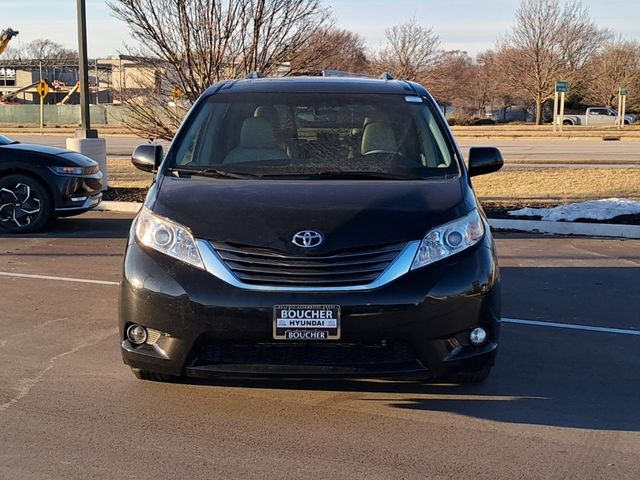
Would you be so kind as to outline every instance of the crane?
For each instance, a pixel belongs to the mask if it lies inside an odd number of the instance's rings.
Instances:
[[[18,35],[19,32],[11,28],[7,28],[7,29],[1,31],[0,34],[0,54],[2,54],[11,40],[14,36]]]

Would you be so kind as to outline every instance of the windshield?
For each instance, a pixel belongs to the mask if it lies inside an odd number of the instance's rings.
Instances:
[[[12,140],[5,136],[1,135],[0,136],[0,145],[8,145],[16,142]]]
[[[192,119],[188,127],[170,153],[169,166],[177,171],[224,175],[231,172],[258,177],[308,176],[315,178],[371,178],[414,179],[440,177],[458,173],[449,141],[428,103],[418,96],[358,94],[259,94],[225,94],[210,97]]]

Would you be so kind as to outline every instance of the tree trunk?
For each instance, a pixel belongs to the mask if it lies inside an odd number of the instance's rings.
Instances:
[[[543,102],[537,99],[536,98],[535,117],[535,121],[536,125],[542,125],[542,110]]]

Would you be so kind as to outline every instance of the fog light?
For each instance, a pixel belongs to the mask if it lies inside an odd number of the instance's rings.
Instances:
[[[128,327],[126,334],[128,339],[135,345],[140,345],[146,342],[148,336],[146,328],[140,325],[136,324],[132,324],[132,325]]]
[[[474,345],[480,345],[484,343],[486,341],[487,337],[487,333],[483,328],[479,327],[477,327],[472,330],[469,335],[470,342]]]

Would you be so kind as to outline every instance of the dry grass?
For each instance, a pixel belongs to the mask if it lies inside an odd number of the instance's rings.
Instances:
[[[640,168],[580,168],[576,169],[564,168],[509,168],[493,174],[473,178],[474,188],[481,199],[489,201],[506,202],[530,201],[539,203],[617,197],[640,199]],[[135,169],[128,158],[108,159],[109,185],[116,188],[146,188],[152,183],[152,174]]]
[[[563,133],[553,131],[553,126],[548,124],[539,126],[528,124],[504,124],[485,126],[453,126],[452,130],[457,138],[469,137],[478,138],[517,138],[540,139],[550,138],[587,139],[601,139],[605,137],[618,137],[622,140],[640,141],[640,124],[636,124],[619,129],[614,126],[591,127],[587,126],[563,126]]]
[[[503,202],[556,202],[563,203],[568,201],[617,197],[636,199],[640,199],[640,168],[579,168],[575,169],[567,168],[509,168],[493,174],[473,178],[473,184],[477,194],[482,200]]]
[[[126,158],[109,158],[107,164],[109,183],[109,187],[114,188],[146,188],[150,186],[152,181],[153,175],[149,173],[138,170],[132,164],[130,159]]]

